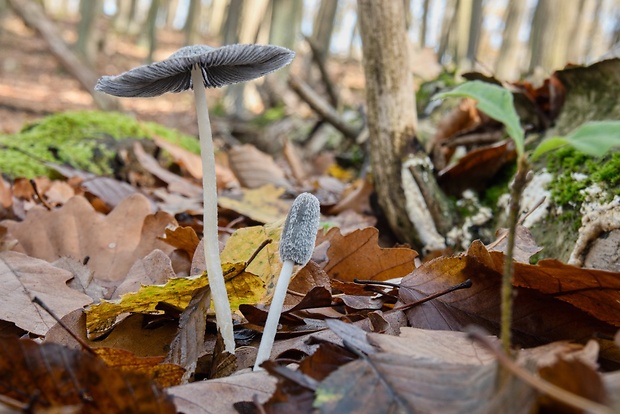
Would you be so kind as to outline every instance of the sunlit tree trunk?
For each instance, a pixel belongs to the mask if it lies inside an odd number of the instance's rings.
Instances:
[[[315,44],[323,54],[323,58],[325,58],[329,52],[329,48],[335,21],[336,13],[338,6],[338,0],[322,0],[318,12],[314,21],[312,36],[312,39]]]
[[[187,17],[185,23],[183,30],[185,34],[185,44],[190,45],[195,43],[196,33],[196,26],[200,15],[201,5],[201,0],[190,0]]]
[[[412,73],[409,66],[408,39],[405,24],[405,13],[402,1],[378,2],[374,0],[358,0],[358,15],[362,40],[370,141],[370,156],[375,187],[380,205],[392,230],[402,240],[427,249],[444,248],[444,239],[438,233],[429,209],[425,204],[424,191],[420,186],[430,187],[435,182],[432,172],[426,171],[425,183],[416,182],[412,171],[423,165],[429,168],[430,162],[425,152],[412,150],[416,144],[415,137],[417,118]]]
[[[586,46],[588,39],[588,34],[590,33],[592,25],[596,23],[597,19],[595,17],[594,13],[597,5],[595,0],[580,0],[577,14],[575,24],[573,25],[570,37],[572,39],[571,46],[568,51],[568,61],[571,63],[585,63],[587,51]]]
[[[448,55],[452,61],[455,61],[455,40],[456,36],[453,29],[455,26],[457,11],[457,0],[446,0],[446,4],[443,13],[439,47],[438,51],[438,55],[443,63],[445,63]]]
[[[239,30],[239,23],[243,8],[244,0],[230,0],[226,15],[225,23],[222,27],[222,34],[223,44],[230,44],[238,42]]]
[[[423,12],[421,21],[421,25],[419,39],[420,47],[425,48],[427,44],[427,38],[428,24],[430,4],[430,0],[424,0],[423,5]]]
[[[520,69],[520,43],[518,38],[520,27],[524,18],[527,4],[521,0],[510,0],[508,5],[504,14],[504,19],[505,25],[498,57],[496,64],[495,75],[502,80],[510,80],[514,79],[519,75]]]
[[[226,16],[226,11],[230,0],[212,0],[210,7],[210,11],[208,23],[208,35],[212,37],[219,36],[222,32],[222,30]]]

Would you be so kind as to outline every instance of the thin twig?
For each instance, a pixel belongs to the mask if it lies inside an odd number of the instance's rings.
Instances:
[[[33,189],[35,194],[44,207],[49,211],[53,210],[52,209],[52,208],[41,195],[39,191],[35,180],[34,179],[30,179],[29,181]]]
[[[532,374],[512,360],[508,355],[500,350],[489,340],[487,336],[478,329],[474,328],[468,328],[468,336],[482,345],[488,350],[495,355],[500,365],[532,387],[558,401],[576,408],[585,412],[601,414],[613,414],[613,410],[606,406],[572,393]]]
[[[71,331],[69,327],[44,303],[36,296],[31,299],[33,303],[37,304],[51,316],[68,334],[80,344],[82,348],[93,355],[97,355],[91,347],[84,341]]]
[[[514,250],[520,205],[520,199],[524,188],[527,183],[527,178],[529,167],[526,157],[522,155],[518,160],[517,172],[513,183],[511,187],[511,197],[509,209],[508,229],[508,236],[504,264],[501,293],[501,333],[500,335],[504,351],[509,355],[511,344],[511,332],[513,295],[512,283],[514,267],[513,259],[514,255]]]
[[[357,284],[368,285],[375,285],[391,287],[399,289],[400,288],[400,284],[393,283],[389,282],[380,281],[366,280],[360,280],[356,278],[352,280],[354,281],[353,282]]]
[[[399,311],[406,310],[423,303],[436,298],[452,292],[457,290],[469,288],[473,285],[471,279],[467,279],[467,280],[459,284],[450,287],[442,291],[435,293],[424,298],[413,302],[408,304],[402,305],[391,310],[393,311]]]

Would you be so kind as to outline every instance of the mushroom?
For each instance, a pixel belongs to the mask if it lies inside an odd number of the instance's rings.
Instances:
[[[283,264],[274,292],[254,366],[254,370],[258,370],[263,362],[269,358],[273,345],[288,286],[290,281],[294,265],[305,266],[311,258],[315,244],[320,221],[320,204],[317,198],[309,193],[302,193],[294,201],[285,222],[280,241],[279,249],[280,259]]]
[[[217,324],[224,341],[226,351],[234,354],[235,346],[231,312],[221,267],[219,252],[217,210],[217,193],[213,144],[205,88],[216,87],[255,79],[289,64],[294,56],[294,52],[282,47],[270,45],[250,45],[237,44],[214,48],[204,45],[187,46],[180,49],[165,60],[132,69],[117,76],[103,76],[98,80],[95,90],[119,97],[153,97],[169,92],[179,92],[194,88],[203,171],[204,217],[203,232],[205,261],[216,314]]]

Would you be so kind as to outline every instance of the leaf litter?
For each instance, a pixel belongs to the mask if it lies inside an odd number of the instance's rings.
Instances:
[[[0,183],[0,204],[8,213],[1,225],[2,292],[11,292],[0,306],[0,321],[44,342],[0,338],[5,363],[14,360],[14,365],[3,370],[28,379],[18,386],[3,380],[1,393],[18,407],[79,407],[93,403],[75,391],[86,389],[104,407],[152,408],[152,412],[232,412],[254,408],[266,412],[524,412],[567,409],[564,404],[516,374],[509,374],[497,355],[465,333],[471,324],[484,328],[492,345],[499,330],[499,289],[504,256],[505,236],[487,247],[476,241],[461,255],[438,257],[416,267],[417,252],[405,246],[388,248],[381,244],[370,202],[371,182],[359,180],[348,186],[332,176],[315,177],[297,172],[293,180],[277,161],[251,146],[238,147],[218,168],[221,255],[235,311],[237,354],[225,354],[215,332],[201,246],[200,164],[196,155],[158,138],[154,142],[172,158],[175,168],[135,146],[134,153],[151,181],[136,173],[129,181],[155,184],[140,189],[109,177],[96,177],[64,165],[52,167],[70,180],[34,179]],[[539,248],[523,227],[518,229],[514,284],[517,296],[514,316],[515,362],[525,373],[605,407],[619,408],[620,376],[614,370],[620,360],[618,340],[619,273],[577,268],[550,259],[528,264]],[[326,228],[337,222],[336,227],[320,232],[311,263],[297,270],[288,290],[271,361],[265,363],[266,372],[249,372],[264,324],[275,279],[281,268],[277,250],[283,220],[290,206],[290,197],[306,185],[323,198]],[[465,102],[457,110],[436,139],[437,157],[449,161],[453,141],[466,139],[491,122]],[[49,381],[67,371],[80,380],[98,375],[110,381],[111,392],[105,397],[86,379],[78,385]],[[462,161],[452,173],[459,177],[494,167],[471,152],[471,164]],[[479,154],[499,150],[500,166],[510,158],[510,148],[487,141]],[[63,324],[31,302],[37,295]],[[472,287],[434,296],[470,279]],[[119,400],[128,386],[136,388],[135,399]],[[78,344],[65,328],[77,336],[87,347]],[[33,380],[31,372],[41,372],[39,383]]]

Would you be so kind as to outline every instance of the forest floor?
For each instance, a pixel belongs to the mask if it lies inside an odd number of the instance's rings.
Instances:
[[[9,15],[4,18],[0,33],[0,53],[2,60],[0,67],[0,133],[16,133],[27,123],[56,112],[71,110],[87,110],[97,109],[90,94],[81,87],[77,80],[68,73],[49,51],[44,40],[15,16]],[[156,99],[139,99],[123,100],[122,105],[124,110],[134,114],[138,120],[154,121],[192,135],[196,135],[196,124],[192,94],[167,94]],[[99,75],[108,74],[117,74],[130,68],[144,64],[147,51],[145,47],[137,46],[134,37],[115,36],[106,39],[106,47],[114,53],[101,53],[96,71]],[[161,32],[155,59],[163,59],[181,46],[183,39],[182,34],[173,31]],[[64,39],[70,44],[75,43],[76,29],[76,22],[66,21],[57,23]],[[214,90],[209,92],[210,96],[216,96],[221,92]]]

